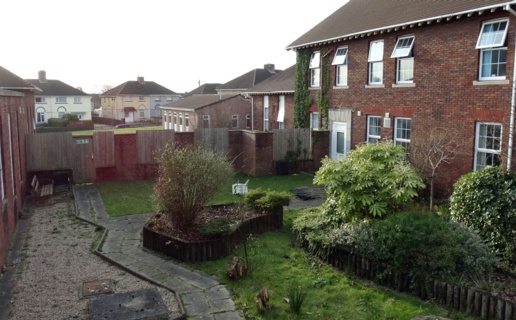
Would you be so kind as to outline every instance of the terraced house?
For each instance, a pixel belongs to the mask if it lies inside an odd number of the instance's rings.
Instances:
[[[331,153],[334,158],[342,157],[358,144],[390,139],[396,144],[408,146],[417,139],[426,139],[432,131],[448,132],[452,138],[463,145],[454,159],[440,168],[442,175],[438,187],[444,193],[450,192],[453,183],[463,174],[490,165],[502,165],[513,169],[515,89],[515,65],[516,1],[498,0],[471,1],[467,0],[442,1],[424,0],[390,1],[378,0],[350,0],[349,2],[289,45],[287,49],[297,51],[299,63],[305,61],[307,88],[313,101],[310,110],[322,113],[323,126],[331,130]],[[328,101],[328,109],[317,106],[317,92]]]

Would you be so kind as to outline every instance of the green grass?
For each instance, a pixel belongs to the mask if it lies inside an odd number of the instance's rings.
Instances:
[[[72,131],[72,136],[89,136],[93,135],[94,132],[113,131],[114,131],[114,134],[132,134],[136,133],[136,130],[160,130],[164,127],[160,125],[158,126],[141,127],[135,128],[122,128],[118,129],[112,128],[114,129],[96,130],[90,130]]]
[[[233,295],[237,308],[242,309],[253,319],[408,319],[423,315],[438,315],[455,319],[469,319],[462,315],[451,313],[447,310],[422,301],[412,296],[398,293],[355,278],[346,272],[337,271],[319,260],[309,256],[306,252],[294,245],[290,228],[286,227],[279,231],[266,233],[248,242],[253,272],[238,280],[232,280],[227,277],[225,267],[231,261],[233,256],[209,262],[188,264],[194,268],[214,276],[229,289]],[[299,315],[294,314],[285,299],[294,286],[300,286],[307,295]],[[254,298],[261,288],[267,288],[270,300],[270,309],[261,314],[257,313]],[[285,218],[288,226],[298,211],[285,211]],[[243,249],[240,245],[234,254],[243,258]]]
[[[98,183],[97,186],[101,194],[107,213],[111,216],[118,216],[154,212],[155,208],[152,199],[155,181],[153,180],[147,180],[143,181],[132,181],[114,182]],[[248,189],[254,189],[260,188],[264,190],[287,191],[299,186],[312,185],[313,176],[306,174],[300,174],[284,176],[250,177],[239,172],[221,191],[209,204],[217,204],[232,203],[241,201],[242,196],[232,194],[231,185],[237,182],[245,183],[249,178]]]

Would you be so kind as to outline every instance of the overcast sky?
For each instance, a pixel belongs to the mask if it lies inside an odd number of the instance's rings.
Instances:
[[[178,93],[183,93],[196,88],[199,83],[225,83],[249,71],[270,63],[283,70],[295,63],[295,52],[284,50],[288,45],[343,5],[348,0],[325,0],[318,2],[303,0],[262,0],[258,1],[232,0],[137,0],[26,0],[22,1],[3,1],[1,10],[0,29],[4,31],[1,37],[0,65],[24,79],[36,79],[40,70],[45,70],[48,79],[60,80],[74,87],[81,87],[86,93],[98,93],[103,85],[115,86],[143,75],[146,80],[156,82]]]

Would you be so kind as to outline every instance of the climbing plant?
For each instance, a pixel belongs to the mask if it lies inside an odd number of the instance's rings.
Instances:
[[[316,100],[321,116],[322,120],[322,124],[321,129],[328,129],[328,115],[329,103],[327,95],[328,90],[330,81],[329,58],[329,54],[328,49],[323,49],[321,52],[322,56],[321,75],[321,82],[320,91],[317,93]]]
[[[307,49],[302,49],[297,51],[296,64],[295,93],[294,91],[294,128],[309,128],[309,108],[312,102],[309,93],[309,87],[307,79],[308,79],[307,75],[309,68],[309,64],[311,56],[311,51]]]

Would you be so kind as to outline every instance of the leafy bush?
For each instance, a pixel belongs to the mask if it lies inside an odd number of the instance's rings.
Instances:
[[[461,177],[454,185],[454,191],[450,199],[450,214],[452,219],[477,231],[480,235],[497,254],[501,259],[510,264],[516,263],[516,174],[506,174],[498,167],[487,167],[481,170],[471,172]]]
[[[233,231],[232,220],[227,218],[221,217],[219,217],[201,226],[201,233],[211,236],[220,235],[227,235],[231,233]]]
[[[66,127],[67,123],[68,125],[68,120],[64,119],[56,118],[52,118],[48,119],[48,126],[53,127]]]
[[[403,147],[393,145],[392,140],[376,144],[362,145],[352,151],[343,159],[339,161],[333,161],[328,158],[324,158],[322,167],[317,171],[314,183],[326,185],[327,199],[323,206],[325,215],[333,222],[337,224],[360,220],[364,218],[379,218],[391,213],[401,204],[410,202],[417,194],[417,190],[425,186],[422,180],[406,160],[406,155]]]
[[[67,113],[63,115],[62,119],[67,120],[65,121],[73,120],[77,120],[79,119],[77,114],[73,114]]]
[[[244,204],[248,206],[259,210],[265,213],[271,213],[277,209],[290,204],[290,199],[292,195],[288,192],[270,191],[263,191],[259,189],[251,190],[244,198]]]
[[[159,174],[154,193],[160,210],[166,215],[171,222],[181,228],[187,228],[193,225],[198,214],[202,209],[222,188],[228,184],[234,173],[232,168],[225,156],[197,147],[192,146],[180,149],[174,149],[167,144],[158,160],[159,166]]]

